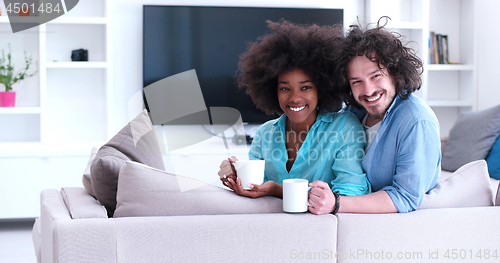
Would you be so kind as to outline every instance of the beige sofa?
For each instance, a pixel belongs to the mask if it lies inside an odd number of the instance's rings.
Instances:
[[[439,184],[426,195],[420,208],[414,212],[402,214],[362,214],[314,215],[309,213],[289,214],[281,212],[279,199],[271,200],[273,205],[260,210],[274,213],[256,213],[266,199],[241,199],[232,193],[208,190],[191,192],[191,197],[170,189],[157,192],[156,185],[171,186],[173,176],[163,171],[125,160],[119,159],[124,164],[115,176],[118,180],[116,196],[117,206],[114,218],[108,218],[106,209],[88,193],[92,188],[79,188],[47,189],[41,193],[41,213],[33,228],[33,238],[38,262],[269,262],[498,262],[500,258],[500,207],[494,206],[495,199],[499,205],[498,181],[490,179],[484,160],[466,164],[453,173],[443,171]],[[129,156],[142,154],[133,151],[137,145],[159,145],[152,139],[144,140],[153,128],[151,124],[143,124],[147,118],[145,112],[134,121],[147,128],[139,134],[147,134],[138,140],[131,140],[139,129],[131,129],[129,124],[107,144],[117,148],[113,143],[118,137],[121,150]],[[225,200],[234,201],[232,211],[243,203],[254,206],[252,213],[239,213],[228,214],[219,208],[225,205]],[[197,215],[186,215],[185,207],[172,207],[169,197],[191,200],[187,207],[197,207]],[[211,207],[197,205],[200,199],[208,199],[219,198],[211,203],[204,200]],[[134,179],[135,174],[152,177]],[[140,158],[129,158],[140,163]],[[131,211],[135,211],[133,216],[126,216]],[[126,137],[131,142],[124,144]],[[145,210],[141,205],[150,206]]]
[[[100,204],[82,188],[64,188],[60,190],[48,189],[41,192],[41,216],[36,220],[33,230],[33,238],[39,262],[303,262],[457,262],[498,262],[500,244],[499,231],[500,206],[478,207],[423,209],[404,214],[362,214],[314,215],[309,213],[295,214],[280,213],[262,214],[163,216],[108,218],[104,207]]]

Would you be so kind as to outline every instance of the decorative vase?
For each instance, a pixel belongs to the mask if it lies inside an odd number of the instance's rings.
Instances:
[[[14,107],[15,105],[15,97],[16,93],[13,91],[8,91],[4,92],[0,92],[0,107]]]

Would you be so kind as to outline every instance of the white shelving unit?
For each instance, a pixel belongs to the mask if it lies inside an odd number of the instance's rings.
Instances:
[[[16,96],[16,108],[0,108],[0,177],[3,181],[0,185],[0,218],[29,218],[39,216],[39,195],[42,189],[78,186],[82,186],[81,179],[92,147],[101,145],[111,138],[110,129],[113,119],[110,113],[113,107],[112,58],[112,0],[87,0],[81,2],[66,14],[38,27],[13,34],[4,8],[0,17],[0,48],[5,49],[11,42],[13,62],[16,69],[24,66],[24,51],[33,56],[33,61],[38,61],[38,74],[13,86]],[[71,62],[71,51],[80,48],[88,49],[89,62]],[[0,8],[4,6],[3,0],[0,0]]]
[[[38,75],[13,86],[16,93],[16,108],[0,108],[0,120],[10,121],[10,127],[4,128],[0,132],[0,156],[8,154],[6,145],[31,143],[34,148],[39,147],[49,149],[53,144],[68,143],[68,154],[74,153],[75,145],[103,143],[111,137],[108,127],[112,121],[109,113],[112,106],[112,96],[111,21],[111,1],[88,0],[80,3],[66,14],[36,28],[16,33],[7,33],[10,29],[9,20],[5,11],[0,18],[0,31],[4,32],[0,45],[4,49],[8,43],[12,43],[14,63],[19,69],[23,64],[23,54],[24,50],[33,55],[33,60],[38,62]],[[71,49],[88,48],[89,62],[71,62]],[[1,136],[18,132],[21,128],[29,128],[30,132],[24,136]],[[26,17],[27,20],[36,18]],[[33,155],[27,151],[26,155]]]
[[[461,112],[477,110],[477,53],[478,25],[477,20],[478,0],[366,0],[366,15],[369,22],[376,22],[378,18],[385,15],[391,17],[388,27],[404,35],[407,41],[413,41],[409,44],[417,50],[424,63],[423,86],[416,94],[425,100],[432,108],[436,114],[440,123],[441,135],[446,137]],[[428,51],[429,35],[431,31],[448,36],[449,54],[450,61],[461,63],[459,64],[428,64]]]

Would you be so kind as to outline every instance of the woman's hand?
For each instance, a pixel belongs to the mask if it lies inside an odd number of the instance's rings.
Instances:
[[[220,179],[224,185],[231,188],[229,184],[228,183],[228,179],[233,179],[231,180],[236,181],[237,177],[235,169],[232,163],[238,160],[235,156],[232,156],[232,157],[225,160],[221,163],[219,172],[218,173]]]
[[[309,184],[310,187],[312,187],[311,191],[309,195],[309,211],[314,214],[324,214],[331,213],[334,209],[336,200],[328,184],[319,180],[317,180]]]
[[[251,184],[250,186],[251,190],[246,190],[242,188],[240,179],[238,177],[236,181],[229,177],[227,186],[234,190],[235,193],[241,196],[251,197],[252,198],[256,198],[264,196],[271,196],[282,197],[282,186],[278,184],[273,181],[268,181],[260,185]]]

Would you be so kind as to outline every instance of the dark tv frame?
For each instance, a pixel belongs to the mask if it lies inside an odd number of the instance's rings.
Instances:
[[[146,78],[147,65],[146,64],[146,28],[146,9],[155,7],[164,8],[190,8],[197,9],[195,8],[210,9],[242,9],[282,10],[290,12],[295,11],[299,12],[305,10],[309,10],[321,12],[328,12],[337,13],[335,20],[333,18],[331,25],[340,23],[343,24],[345,15],[343,8],[323,8],[301,7],[253,7],[231,6],[214,6],[168,5],[143,5],[143,74],[142,78],[143,82],[143,89],[148,85],[164,78],[162,78],[152,81]],[[241,100],[246,100],[241,103],[251,103],[253,106],[253,113],[259,115],[259,118],[255,117],[249,120],[245,118],[246,114],[242,113],[242,119],[244,123],[253,124],[261,124],[266,121],[277,117],[279,116],[272,116],[266,115],[258,109],[255,108],[248,95],[244,94],[244,90],[232,91],[229,92],[236,92],[240,99]],[[229,105],[230,101],[226,101],[226,105],[214,105],[207,101],[207,96],[204,96],[207,108],[212,107],[234,107],[234,105]],[[249,41],[255,41],[258,37],[256,36],[247,40],[241,44],[246,46]],[[145,107],[149,110],[146,99],[143,91],[143,96]],[[235,76],[237,68],[235,64],[233,74],[234,80],[236,80]],[[177,74],[184,71],[176,72],[165,77]],[[259,35],[270,32],[270,30],[266,28],[267,30]],[[200,82],[201,88],[206,90],[201,81]],[[299,20],[286,18],[294,22]],[[200,80],[200,72],[197,71],[198,77]],[[301,23],[315,23],[313,22],[298,22]],[[238,89],[235,84],[233,89]],[[262,19],[264,24],[266,19]],[[243,99],[242,93],[246,97]],[[244,49],[238,56],[245,51]],[[317,23],[323,25],[325,24]]]

